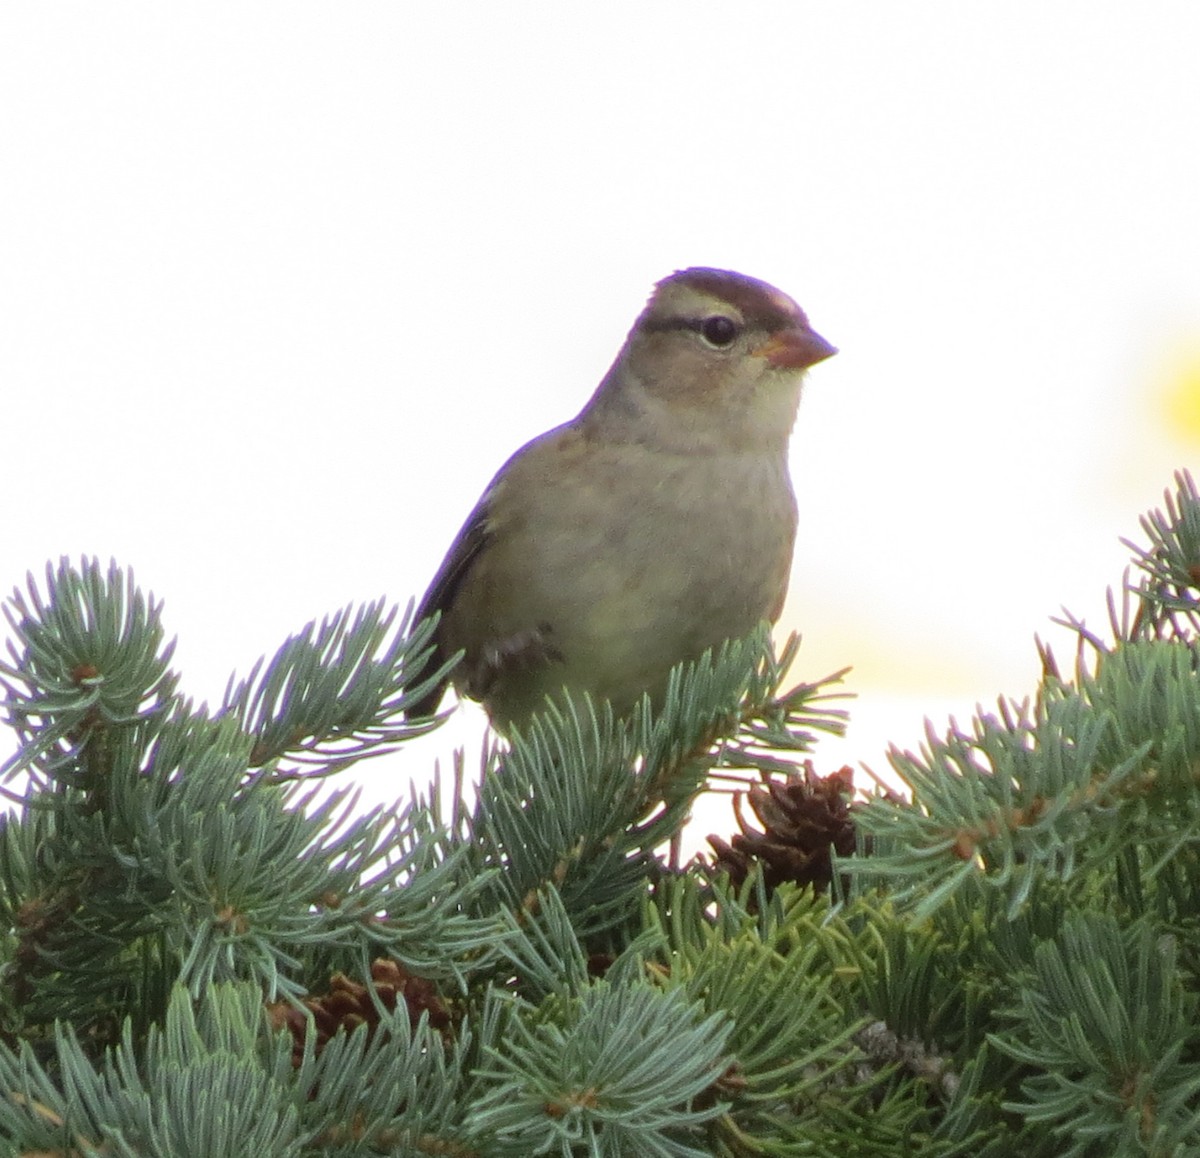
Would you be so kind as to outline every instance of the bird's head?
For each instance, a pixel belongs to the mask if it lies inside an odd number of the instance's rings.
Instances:
[[[752,449],[785,446],[795,417],[804,370],[836,353],[836,349],[812,329],[804,312],[790,297],[764,282],[735,272],[695,267],[675,273],[659,282],[587,410],[604,410],[607,429],[623,413],[629,415],[628,434],[672,448],[706,450],[745,446]]]

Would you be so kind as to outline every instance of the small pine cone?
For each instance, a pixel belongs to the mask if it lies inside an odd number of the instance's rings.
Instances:
[[[412,1026],[416,1026],[422,1013],[427,1013],[430,1027],[439,1031],[446,1030],[451,1024],[450,1012],[442,1001],[435,984],[427,979],[415,976],[407,972],[402,965],[392,959],[378,958],[371,965],[372,980],[385,1006],[389,1011],[394,1010],[401,997],[407,1005]]]
[[[338,1030],[352,1031],[361,1024],[369,1025],[368,1033],[373,1033],[380,1021],[380,1013],[369,988],[339,972],[332,975],[327,993],[303,1000],[301,1008],[286,1002],[277,1002],[268,1007],[273,1025],[278,1028],[286,1027],[293,1036],[293,1064],[298,1064],[302,1057],[308,1025],[303,1009],[307,1009],[312,1015],[318,1054]],[[407,1006],[411,1025],[415,1027],[422,1013],[427,1013],[430,1026],[440,1031],[450,1026],[450,1015],[432,982],[409,974],[397,961],[380,958],[371,963],[371,978],[380,1004],[389,1012],[394,1011],[402,1000]]]
[[[810,761],[805,762],[803,775],[791,774],[785,781],[773,780],[751,787],[746,796],[764,832],[751,828],[741,812],[741,793],[735,799],[735,811],[741,831],[728,842],[714,835],[708,838],[714,850],[714,867],[727,872],[734,883],[740,886],[758,860],[764,864],[763,882],[771,889],[786,881],[804,885],[811,884],[818,893],[828,889],[832,875],[832,852],[848,857],[855,851],[856,833],[850,810],[853,793],[852,771],[847,765],[825,777],[817,776]]]

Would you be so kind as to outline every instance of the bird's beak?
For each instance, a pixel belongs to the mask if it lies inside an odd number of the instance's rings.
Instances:
[[[772,336],[762,345],[753,351],[755,355],[764,357],[773,367],[791,369],[805,369],[836,354],[837,349],[814,331],[806,327],[798,326],[780,331]]]

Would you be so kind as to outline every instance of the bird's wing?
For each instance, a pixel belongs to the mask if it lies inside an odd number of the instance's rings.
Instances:
[[[561,453],[566,432],[575,433],[573,424],[564,424],[532,440],[513,454],[494,476],[460,530],[417,609],[414,624],[438,612],[444,617],[455,602],[462,584],[481,556],[494,542],[497,534],[496,515],[498,507],[511,508],[512,503],[497,499],[514,470],[544,461],[547,454],[553,456]],[[497,671],[509,663],[528,662],[530,656],[542,656],[546,649],[536,630],[530,629],[509,639],[490,641],[486,653],[474,657],[475,670],[464,673],[466,693],[473,698],[483,698]],[[408,709],[406,715],[411,718],[429,715],[436,711],[449,681],[447,676]],[[423,671],[432,672],[450,658],[444,640],[444,633],[439,625],[433,640],[434,649]],[[507,532],[507,525],[498,529],[502,538]],[[577,444],[577,437],[566,439],[569,445]]]
[[[464,578],[491,538],[489,527],[489,510],[493,487],[489,487],[463,525],[419,605],[413,621],[414,626],[435,613],[445,613],[451,604]],[[432,715],[438,708],[450,679],[448,675],[408,709],[406,715],[410,718]],[[435,632],[432,652],[423,670],[429,672],[437,670],[448,658],[440,629]]]

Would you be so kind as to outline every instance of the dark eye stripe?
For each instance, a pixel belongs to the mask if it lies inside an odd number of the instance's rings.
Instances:
[[[665,332],[675,330],[683,330],[697,333],[714,345],[730,345],[741,332],[743,327],[730,318],[723,315],[711,315],[703,318],[669,318],[650,320],[643,323],[641,328],[647,332]],[[710,332],[714,322],[727,322],[732,328],[727,339],[722,342]]]

